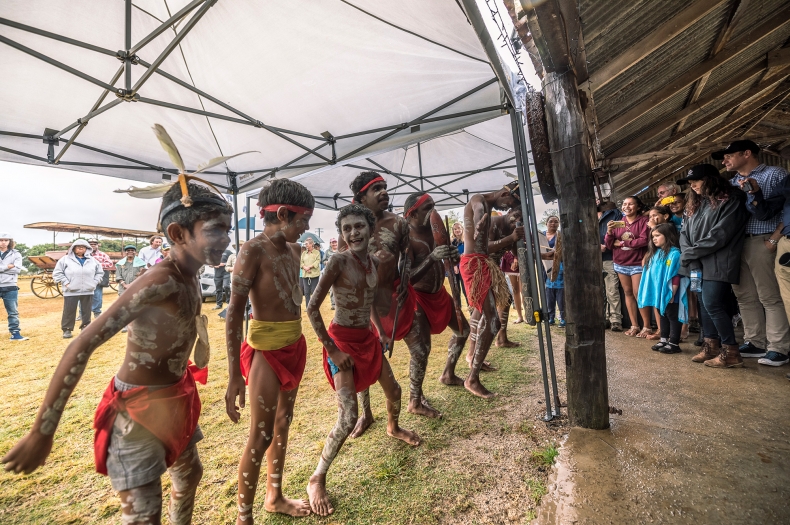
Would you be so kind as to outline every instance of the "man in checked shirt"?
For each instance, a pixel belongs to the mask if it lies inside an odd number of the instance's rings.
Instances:
[[[744,327],[744,343],[739,349],[742,357],[760,358],[758,364],[774,366],[782,366],[788,362],[788,350],[790,346],[790,327],[774,269],[777,244],[782,235],[782,213],[766,220],[759,220],[755,213],[755,193],[761,190],[761,198],[769,199],[779,192],[788,173],[782,168],[763,164],[758,160],[759,146],[750,140],[740,140],[732,143],[726,148],[711,154],[714,159],[721,160],[727,171],[738,172],[731,180],[731,184],[747,192],[747,208],[751,215],[747,223],[745,241],[741,259],[740,283],[732,286],[737,298]]]

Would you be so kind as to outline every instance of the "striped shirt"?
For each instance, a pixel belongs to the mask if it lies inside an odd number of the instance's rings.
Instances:
[[[747,178],[751,178],[755,179],[760,187],[764,198],[769,198],[775,196],[778,187],[784,180],[788,174],[783,168],[776,166],[768,166],[764,164],[759,164],[746,178],[737,173],[730,181],[733,186],[740,187],[738,182]],[[765,221],[758,220],[754,217],[755,209],[751,202],[754,200],[754,195],[747,192],[747,202],[746,207],[752,216],[749,219],[746,226],[746,233],[754,235],[769,234],[774,232],[782,220],[782,213]]]

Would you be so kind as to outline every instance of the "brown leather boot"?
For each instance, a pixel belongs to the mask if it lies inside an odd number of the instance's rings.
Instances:
[[[701,363],[716,357],[721,351],[720,341],[717,339],[705,338],[699,353],[692,358],[693,362]]]
[[[741,356],[737,345],[724,345],[721,350],[718,356],[703,363],[707,366],[717,368],[728,368],[743,367],[743,360]]]

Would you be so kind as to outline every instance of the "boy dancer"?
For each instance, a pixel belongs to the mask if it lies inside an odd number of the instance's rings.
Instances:
[[[332,256],[311,299],[308,309],[309,318],[318,337],[324,346],[324,369],[329,382],[336,391],[338,402],[338,420],[325,442],[319,463],[309,482],[307,489],[312,511],[322,516],[330,515],[334,510],[326,493],[326,473],[357,420],[357,394],[378,381],[386,395],[388,416],[387,434],[414,446],[420,445],[420,438],[416,433],[400,428],[398,422],[401,404],[401,390],[382,351],[382,346],[369,326],[371,318],[378,327],[379,333],[383,335],[381,323],[373,305],[378,283],[378,260],[369,254],[368,244],[375,225],[375,217],[369,209],[358,205],[350,205],[340,210],[336,224],[348,249]],[[332,286],[335,291],[335,312],[333,321],[327,329],[320,313],[320,307]]]
[[[229,383],[226,396],[226,410],[231,420],[237,424],[241,415],[235,404],[238,397],[240,407],[245,407],[245,376],[249,384],[251,403],[250,433],[238,469],[238,523],[252,523],[253,504],[264,454],[267,461],[267,482],[264,508],[268,511],[303,517],[311,513],[308,501],[287,499],[283,495],[281,489],[289,427],[299,386],[305,367],[307,348],[301,325],[301,291],[299,284],[300,247],[296,240],[308,229],[314,206],[313,196],[304,186],[287,179],[277,179],[261,190],[258,202],[265,225],[262,233],[242,246],[234,266],[231,293],[226,320],[226,330],[229,370]],[[248,296],[253,308],[246,341],[242,341],[244,314]]]
[[[182,174],[178,182],[164,195],[160,215],[160,225],[173,246],[171,258],[151,269],[135,280],[106,312],[87,327],[67,348],[55,372],[32,429],[2,460],[9,471],[30,473],[44,463],[52,448],[54,434],[66,404],[94,351],[130,322],[126,356],[122,366],[109,385],[96,413],[94,445],[97,471],[109,475],[113,488],[119,492],[124,523],[160,523],[162,502],[161,475],[169,469],[172,482],[169,512],[171,524],[187,524],[191,522],[196,488],[202,476],[202,467],[195,444],[203,437],[197,422],[201,406],[194,379],[187,365],[198,331],[197,327],[202,301],[197,273],[202,264],[216,265],[229,242],[232,212],[225,199],[204,187],[188,183]],[[182,203],[182,188],[187,194]]]
[[[480,383],[479,374],[494,337],[499,332],[500,324],[497,309],[505,307],[509,300],[508,290],[504,275],[489,257],[489,243],[491,219],[491,209],[505,210],[520,205],[517,182],[512,182],[501,189],[490,193],[473,195],[464,209],[464,237],[465,253],[461,256],[460,271],[466,287],[469,305],[474,308],[471,318],[471,339],[476,340],[476,347],[469,374],[463,385],[471,392],[483,398],[492,398],[495,394],[489,391]]]
[[[425,316],[430,327],[425,354],[430,354],[430,334],[441,334],[449,325],[453,333],[448,348],[448,354],[445,369],[439,380],[445,385],[463,385],[464,381],[454,373],[456,364],[470,331],[466,319],[462,317],[463,326],[459,327],[453,300],[444,287],[445,269],[441,259],[451,259],[454,265],[458,259],[458,252],[455,247],[446,245],[436,247],[431,224],[431,216],[434,210],[434,202],[428,193],[421,192],[410,195],[406,200],[404,206],[404,217],[409,221],[412,264],[410,279],[415,291],[417,303],[421,306],[415,314],[415,324],[419,316]]]

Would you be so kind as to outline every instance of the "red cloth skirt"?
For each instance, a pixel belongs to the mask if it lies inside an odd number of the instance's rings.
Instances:
[[[303,335],[295,342],[278,350],[257,350],[249,345],[246,341],[242,342],[240,354],[240,365],[242,374],[247,380],[252,361],[255,350],[261,352],[277,376],[281,391],[289,391],[299,386],[305,368],[307,349],[305,337]]]
[[[201,408],[201,404],[194,377],[188,368],[179,382],[168,387],[152,391],[147,386],[143,386],[123,392],[116,391],[114,384],[115,378],[111,380],[97,408],[94,419],[94,453],[97,472],[107,475],[106,464],[113,424],[118,413],[125,410],[131,419],[145,428],[163,443],[166,452],[165,459],[167,467],[171,466],[183,452],[191,440],[198,423]]]
[[[472,254],[463,254],[460,260],[459,268],[467,293],[467,297],[469,305],[481,312],[483,311],[483,303],[491,287],[492,279],[489,268],[485,260],[489,257],[485,254],[476,253]],[[476,274],[479,274],[478,286],[472,286]]]
[[[354,361],[353,373],[356,393],[361,392],[377,382],[381,374],[383,359],[383,353],[380,341],[370,328],[354,328],[341,326],[332,322],[327,330],[329,335],[334,341],[339,350],[351,356]],[[335,390],[335,385],[329,364],[327,360],[328,354],[325,347],[323,349],[323,364],[325,373],[331,386]]]
[[[395,335],[395,341],[401,340],[408,334],[411,329],[416,308],[416,304],[415,291],[411,284],[407,284],[408,293],[403,305],[398,312],[398,326]],[[401,280],[399,279],[394,280],[391,306],[387,316],[380,318],[381,323],[387,337],[391,337],[393,333],[394,318],[397,307],[397,296]],[[378,332],[374,326],[374,333],[378,336]]]
[[[443,286],[437,293],[432,294],[415,290],[416,299],[417,303],[421,306],[429,322],[431,334],[440,334],[447,328],[454,312],[455,308],[451,297]]]

